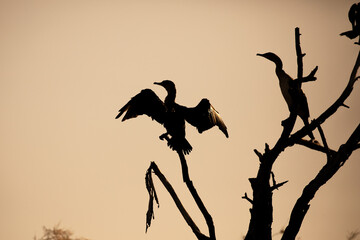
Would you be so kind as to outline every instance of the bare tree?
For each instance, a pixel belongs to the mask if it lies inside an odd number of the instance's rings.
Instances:
[[[345,107],[349,108],[345,103],[346,99],[350,96],[355,83],[358,78],[356,75],[360,65],[360,51],[356,60],[349,80],[344,90],[337,100],[308,125],[294,133],[292,132],[296,119],[297,113],[290,111],[290,117],[283,122],[283,130],[280,137],[274,147],[270,148],[269,144],[265,144],[265,149],[264,153],[254,150],[260,161],[260,165],[257,176],[249,179],[253,192],[253,199],[249,198],[246,193],[243,198],[248,200],[252,204],[249,228],[245,240],[262,239],[272,239],[271,227],[273,219],[272,192],[287,182],[276,183],[274,174],[272,168],[280,153],[297,144],[324,153],[327,160],[326,164],[322,167],[317,175],[305,186],[301,195],[292,210],[289,222],[283,233],[282,240],[294,240],[300,229],[301,225],[310,206],[310,202],[314,197],[319,188],[335,175],[338,170],[343,166],[353,152],[360,148],[360,123],[354,130],[345,143],[340,146],[337,150],[333,150],[328,146],[326,137],[321,125],[337,111],[341,107]],[[300,42],[300,33],[298,27],[295,30],[295,36],[298,70],[298,74],[297,79],[293,80],[296,86],[301,88],[301,82],[317,80],[314,76],[317,69],[316,67],[307,77],[303,77],[303,57],[306,55],[302,53]],[[321,137],[322,144],[313,140],[308,141],[303,139],[309,132],[317,129]]]
[[[242,197],[252,205],[250,210],[251,218],[245,240],[272,240],[273,205],[272,201],[273,191],[284,185],[288,181],[277,183],[272,168],[280,153],[295,145],[302,145],[312,150],[322,152],[327,160],[316,176],[305,186],[302,193],[293,207],[288,225],[279,232],[284,240],[294,240],[310,207],[310,201],[314,198],[316,193],[346,162],[354,151],[360,148],[360,123],[354,130],[346,142],[337,149],[332,149],[327,142],[326,135],[321,126],[327,120],[336,113],[340,107],[348,107],[345,102],[352,92],[355,83],[358,79],[357,72],[360,66],[360,50],[349,79],[341,95],[321,114],[310,122],[307,121],[308,114],[306,97],[301,88],[302,83],[316,80],[315,75],[318,67],[314,68],[307,76],[303,77],[303,59],[305,55],[302,51],[300,43],[300,29],[295,28],[295,44],[297,59],[297,78],[293,79],[282,70],[281,59],[274,54],[261,54],[276,63],[278,77],[286,78],[291,87],[287,86],[289,92],[283,93],[289,107],[289,117],[282,122],[283,129],[275,145],[271,147],[265,142],[265,149],[263,153],[255,149],[254,151],[258,158],[260,163],[257,175],[249,179],[252,190],[252,198],[246,193]],[[146,186],[149,193],[149,205],[146,217],[146,229],[150,226],[153,215],[154,200],[158,203],[158,199],[152,179],[152,172],[158,177],[173,199],[179,211],[196,236],[200,240],[210,239],[215,240],[215,228],[211,217],[193,185],[189,175],[185,157],[182,152],[178,151],[183,173],[183,179],[204,217],[208,227],[209,237],[202,233],[183,206],[175,191],[153,161],[146,173]],[[350,10],[349,17],[353,30],[341,34],[353,39],[359,36],[360,28],[360,13],[358,4],[354,4]],[[297,131],[292,132],[298,115],[304,122],[304,127]],[[317,130],[321,138],[321,143],[314,139],[312,132]],[[353,239],[357,236],[358,232],[348,235],[348,239]],[[310,140],[303,139],[306,135],[310,136]]]

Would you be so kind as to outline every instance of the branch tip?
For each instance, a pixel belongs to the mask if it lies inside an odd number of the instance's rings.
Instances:
[[[350,107],[344,103],[342,103],[341,106],[349,109]]]
[[[269,152],[270,150],[269,146],[266,142],[265,144],[265,152]]]
[[[255,154],[258,156],[260,162],[262,162],[263,156],[258,150],[254,149]]]
[[[354,146],[353,151],[354,151],[358,149],[360,149],[360,144],[358,144]]]
[[[288,182],[288,180],[283,182],[282,182],[271,187],[271,191],[276,190],[274,189],[279,190],[280,186],[281,187]]]
[[[273,171],[270,172],[272,178],[273,186],[277,185],[276,184],[275,176]]]
[[[241,198],[244,199],[251,203],[252,204],[253,204],[253,200],[249,198],[246,192],[245,192],[244,196]]]

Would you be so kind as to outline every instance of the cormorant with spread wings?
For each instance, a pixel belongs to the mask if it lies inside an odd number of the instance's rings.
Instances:
[[[198,105],[192,108],[185,107],[180,105],[175,102],[176,94],[175,84],[169,80],[165,80],[161,82],[153,83],[162,86],[166,89],[167,95],[164,102],[160,100],[158,96],[150,89],[145,89],[131,99],[125,106],[120,109],[116,119],[125,113],[122,121],[136,117],[145,114],[164,126],[167,132],[160,136],[160,140],[167,139],[168,141],[168,146],[175,151],[180,151],[185,154],[189,154],[193,148],[185,138],[185,120],[196,128],[200,134],[216,125],[228,138],[227,128],[219,114],[211,104],[208,99],[202,99]]]

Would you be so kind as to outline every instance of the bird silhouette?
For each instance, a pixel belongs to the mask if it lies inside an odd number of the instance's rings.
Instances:
[[[347,31],[340,34],[341,36],[345,35],[346,36],[350,39],[353,39],[360,35],[360,5],[359,3],[355,4],[357,3],[353,4],[349,10],[348,15],[349,20],[351,24],[352,28],[350,31]],[[359,44],[359,42],[354,42],[357,44]]]
[[[288,106],[289,111],[295,114],[301,118],[305,125],[305,126],[309,126],[309,109],[307,99],[299,84],[290,77],[283,69],[283,64],[280,58],[275,54],[271,52],[261,54],[257,54],[257,55],[265,58],[275,63],[276,67],[275,68],[275,72],[279,80],[279,83],[282,94]],[[308,132],[309,137],[313,140],[315,139],[311,131]]]
[[[125,113],[122,121],[136,117],[145,114],[164,126],[167,132],[158,137],[162,140],[165,139],[168,141],[168,145],[172,150],[184,152],[184,154],[188,154],[192,151],[192,147],[185,137],[185,120],[196,128],[200,134],[216,125],[228,138],[227,127],[219,114],[206,98],[202,99],[198,105],[192,108],[185,107],[180,105],[175,102],[176,94],[175,84],[169,80],[165,80],[161,82],[155,82],[154,84],[159,85],[165,88],[167,92],[167,95],[163,103],[151,89],[144,89],[138,94],[131,98],[131,100],[120,109],[116,119]]]

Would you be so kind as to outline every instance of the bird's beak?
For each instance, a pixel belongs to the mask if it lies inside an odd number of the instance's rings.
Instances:
[[[154,84],[159,85],[163,86],[162,85],[161,82],[154,82]]]
[[[256,55],[258,56],[262,56],[262,58],[264,54],[257,53]]]

